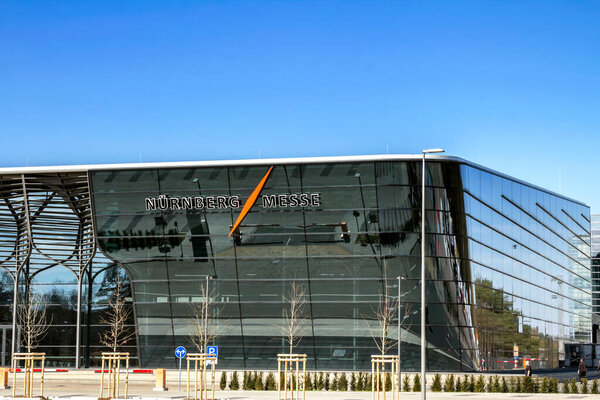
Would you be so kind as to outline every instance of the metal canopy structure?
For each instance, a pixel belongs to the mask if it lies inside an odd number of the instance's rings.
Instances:
[[[88,175],[84,172],[0,175],[0,267],[4,268],[14,279],[12,351],[16,353],[17,331],[18,281],[24,281],[27,292],[34,275],[56,266],[63,266],[74,273],[78,281],[76,355],[76,366],[79,367],[79,351],[81,316],[81,290],[84,273],[90,265],[96,251],[96,244],[93,225]]]

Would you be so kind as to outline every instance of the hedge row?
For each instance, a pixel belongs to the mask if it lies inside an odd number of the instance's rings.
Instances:
[[[580,384],[574,379],[559,382],[559,378],[506,377],[490,376],[486,379],[481,375],[475,377],[474,375],[455,376],[451,374],[446,376],[443,383],[440,374],[435,374],[433,378],[431,390],[435,392],[479,392],[512,393],[548,393],[599,394],[598,380],[594,379],[591,384],[584,378]]]
[[[307,372],[305,376],[305,390],[336,391],[371,391],[372,379],[371,373],[325,373]],[[230,374],[222,371],[219,386],[221,390],[229,389],[230,390],[277,390],[277,383],[276,374],[270,372],[266,374],[262,372],[253,372],[247,371],[240,375],[236,370]],[[379,386],[389,391],[392,389],[392,377],[390,373],[386,373]],[[420,376],[415,374],[411,381],[406,385],[415,391],[420,391]],[[295,387],[296,380],[293,378],[292,386]],[[285,377],[281,372],[281,381]],[[403,377],[409,379],[408,374]]]
[[[596,394],[600,392],[597,378],[590,383],[585,378],[581,384],[574,379],[561,382],[556,378],[506,377],[490,376],[486,378],[482,375],[472,375],[456,376],[452,374],[446,376],[443,380],[440,374],[434,374],[432,382],[431,390],[435,392],[480,392],[503,393],[545,393]],[[305,376],[305,390],[334,391],[371,391],[372,379],[371,373],[325,373],[307,372]],[[236,371],[230,374],[222,372],[219,386],[221,390],[277,390],[277,381],[275,373],[252,372],[246,371],[241,375]],[[402,380],[401,390],[419,392],[422,388],[419,374],[412,375],[404,374]],[[390,373],[386,373],[380,386],[388,391],[392,390],[392,377]],[[291,385],[295,387],[295,377]],[[283,381],[283,372],[280,377]]]

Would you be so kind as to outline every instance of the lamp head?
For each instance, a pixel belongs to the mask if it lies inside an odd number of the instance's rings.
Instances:
[[[436,148],[438,149],[430,149],[422,150],[422,153],[426,154],[433,153],[441,153],[445,151],[442,149]]]

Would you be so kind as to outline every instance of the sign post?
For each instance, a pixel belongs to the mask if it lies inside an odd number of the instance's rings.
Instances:
[[[181,346],[180,346],[175,349],[175,354],[179,361],[179,374],[178,389],[180,392],[181,388],[181,369],[182,359],[186,356],[187,352],[185,347]]]

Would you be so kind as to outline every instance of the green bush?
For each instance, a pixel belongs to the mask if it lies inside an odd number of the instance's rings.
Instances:
[[[405,374],[402,380],[402,391],[408,392],[411,391],[410,380],[410,378],[408,374]]]
[[[559,382],[558,378],[550,378],[549,381],[549,393],[558,393],[559,391],[558,386]]]
[[[318,378],[316,378],[317,383],[316,385],[316,389],[321,391],[325,389],[325,384],[324,375],[321,371],[318,375]]]
[[[231,378],[230,387],[231,390],[239,390],[239,380],[237,371],[234,371],[232,374]]]
[[[570,384],[570,393],[577,394],[579,393],[578,387],[577,383],[575,379],[571,379]]]
[[[385,374],[385,390],[387,391],[391,391],[392,389],[392,379],[391,372],[390,374],[389,372]]]
[[[357,374],[353,373],[351,375],[349,386],[350,384],[350,391],[356,391],[357,389],[357,384],[356,375]]]
[[[346,373],[341,373],[340,377],[338,381],[338,390],[343,391],[347,391],[348,389],[348,382],[347,378]]]
[[[479,375],[475,382],[474,387],[474,392],[485,392],[485,381],[483,376],[481,375]]]
[[[251,385],[251,379],[252,373],[247,371],[244,371],[243,373],[242,386],[243,390],[250,390],[250,388],[254,385]]]
[[[268,390],[272,391],[277,389],[277,384],[273,373],[271,372],[270,371],[266,377],[265,384],[265,389]]]
[[[364,389],[364,380],[363,373],[360,373],[359,371],[356,381],[356,386],[355,390],[358,391],[363,391]]]
[[[502,377],[501,382],[501,387],[500,391],[503,393],[508,393],[509,391],[508,383],[507,382],[505,378],[506,377]]]
[[[592,381],[591,388],[590,392],[593,394],[598,394],[599,392],[598,388],[598,384],[597,379],[595,379]]]
[[[493,377],[491,376],[489,376],[487,380],[487,383],[486,388],[488,392],[494,392],[493,387]]]
[[[455,383],[455,392],[459,392],[462,391],[463,386],[462,381],[460,376],[458,376]]]
[[[582,378],[581,381],[581,394],[588,394],[589,390],[588,385],[588,381],[586,378]]]
[[[324,376],[324,390],[328,391],[331,390],[331,378],[329,373],[325,373]]]
[[[220,390],[225,390],[225,389],[227,385],[227,373],[224,371],[222,371],[221,374],[219,386]]]
[[[488,391],[490,392],[497,393],[501,392],[501,389],[498,376],[492,376],[494,377],[489,377],[488,384]]]
[[[461,387],[456,391],[465,392],[469,392],[469,375],[465,374],[462,383],[462,387]]]
[[[330,388],[329,390],[333,391],[337,391],[338,389],[339,380],[338,375],[337,373],[334,373],[332,378],[331,381]]]
[[[264,389],[263,378],[263,374],[262,372],[258,373],[255,372],[253,385],[254,383],[253,389],[256,390],[262,390]]]
[[[570,382],[567,380],[566,380],[562,382],[562,389],[563,393],[568,394],[570,393]]]
[[[432,381],[432,385],[431,390],[434,392],[440,392],[442,389],[441,381],[441,377],[440,374],[435,374],[433,377]]]
[[[543,377],[539,383],[539,392],[542,393],[549,393],[549,379],[545,377]]]
[[[525,376],[523,380],[522,388],[522,392],[527,393],[535,393],[535,386],[533,380],[531,376]]]
[[[365,373],[364,387],[364,391],[371,391],[372,389],[373,377],[371,373]]]
[[[515,380],[514,389],[514,393],[521,393],[522,391],[522,386],[521,377],[516,377]]]
[[[453,374],[448,374],[450,375],[447,375],[445,380],[443,390],[446,392],[450,392],[454,391],[455,387],[455,383],[454,376]]]
[[[420,392],[421,390],[421,383],[420,376],[419,374],[415,374],[413,381],[413,387],[412,391],[415,392]]]
[[[467,387],[469,392],[474,392],[475,384],[475,377],[472,375],[470,375],[470,377],[469,382]]]
[[[306,373],[304,377],[304,389],[308,391],[313,390],[312,381],[309,373]]]

